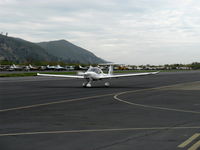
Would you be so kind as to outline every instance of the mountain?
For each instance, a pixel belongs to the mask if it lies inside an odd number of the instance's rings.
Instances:
[[[58,60],[56,57],[49,54],[41,47],[34,43],[29,42],[18,38],[9,37],[2,35],[0,35],[0,60],[5,60],[17,63],[31,62],[46,61],[56,61]]]
[[[54,41],[46,42],[36,43],[43,48],[50,54],[59,58],[61,60],[59,61],[70,62],[75,62],[85,64],[92,64],[105,63],[106,61],[94,55],[94,54],[87,50],[77,46],[65,40],[57,40],[59,41]]]
[[[61,61],[67,63],[73,63],[92,64],[102,63],[106,62],[106,61],[96,56],[92,53],[67,41],[63,40],[55,41],[48,42],[34,43],[18,38],[8,37],[0,34],[0,61],[5,60],[10,61],[16,63],[25,63],[30,62],[28,63],[41,62],[56,62]]]

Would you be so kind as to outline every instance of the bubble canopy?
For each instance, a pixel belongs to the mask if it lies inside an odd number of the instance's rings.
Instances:
[[[93,67],[88,70],[88,71],[97,73],[98,74],[102,74],[103,73],[101,69],[97,67]]]

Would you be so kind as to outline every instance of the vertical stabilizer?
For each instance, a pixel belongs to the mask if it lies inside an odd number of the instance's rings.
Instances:
[[[111,65],[110,64],[108,74],[111,75],[113,74],[113,66]]]

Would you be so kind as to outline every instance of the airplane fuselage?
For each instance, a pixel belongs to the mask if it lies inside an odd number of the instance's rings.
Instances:
[[[85,79],[94,80],[92,81],[103,79],[101,78],[107,74],[101,73],[102,74],[98,74],[94,72],[92,72],[88,71],[84,73],[84,77]]]

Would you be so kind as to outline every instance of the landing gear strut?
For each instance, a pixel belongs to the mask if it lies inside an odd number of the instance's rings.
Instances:
[[[88,81],[83,83],[82,86],[85,87],[92,87],[91,82],[92,84],[92,80],[88,80]]]

